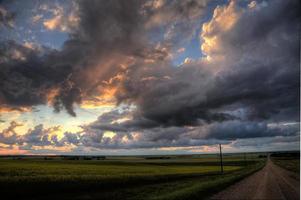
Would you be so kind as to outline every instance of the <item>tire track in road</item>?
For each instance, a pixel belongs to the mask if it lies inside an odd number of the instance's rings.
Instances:
[[[265,167],[259,171],[248,177],[242,180],[222,191],[214,195],[211,199],[216,200],[220,199],[223,200],[296,200],[300,199],[300,184],[299,180],[294,179],[294,174],[276,165],[268,158],[268,160]]]

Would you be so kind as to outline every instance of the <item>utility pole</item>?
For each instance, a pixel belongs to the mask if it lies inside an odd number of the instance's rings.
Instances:
[[[244,153],[244,161],[245,165],[247,165],[246,158],[246,153]]]
[[[219,144],[220,154],[220,162],[221,172],[223,175],[223,164],[222,151],[221,144]]]

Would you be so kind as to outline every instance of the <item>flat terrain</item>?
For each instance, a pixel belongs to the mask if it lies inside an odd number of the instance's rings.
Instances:
[[[300,169],[300,159],[299,154],[296,158],[296,156],[285,156],[275,157],[271,157],[271,160],[277,165],[289,171],[295,172],[298,176],[297,176],[299,179]]]
[[[259,154],[248,154],[245,159],[244,155],[240,154],[224,155],[224,174],[220,174],[220,164],[218,155],[165,156],[157,157],[108,157],[103,160],[70,160],[69,158],[53,157],[0,158],[0,184],[2,196],[7,196],[12,198],[39,199],[135,199],[204,199],[236,181],[261,168],[265,162],[265,158],[259,158]]]
[[[286,170],[278,166],[271,161],[271,159],[268,159],[266,166],[261,170],[239,182],[231,186],[225,190],[213,196],[212,199],[225,199],[229,200],[240,199],[269,199],[298,200],[300,192],[299,180],[295,176],[294,172]]]

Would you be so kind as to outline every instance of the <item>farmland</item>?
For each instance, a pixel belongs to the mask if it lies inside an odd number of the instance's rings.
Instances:
[[[285,169],[294,173],[293,177],[294,177],[297,179],[299,179],[300,173],[300,153],[298,152],[292,152],[288,153],[277,153],[271,154],[272,161],[277,165]]]
[[[0,185],[2,189],[2,194],[7,196],[14,197],[49,199],[57,198],[70,199],[170,199],[178,199],[198,197],[206,198],[213,193],[259,169],[264,165],[266,159],[258,154],[229,154],[224,156],[224,174],[220,173],[220,163],[217,155],[200,155],[148,157],[139,156],[109,157],[99,160],[85,160],[81,158],[74,160],[70,158],[54,157],[4,157],[0,158]]]

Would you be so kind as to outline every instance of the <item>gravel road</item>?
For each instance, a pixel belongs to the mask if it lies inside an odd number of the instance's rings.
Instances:
[[[261,170],[248,177],[237,183],[218,193],[211,198],[213,200],[221,199],[226,200],[246,200],[250,199],[267,200],[298,200],[300,195],[300,182],[294,178],[294,174],[272,163],[272,162],[269,158],[265,167]]]

